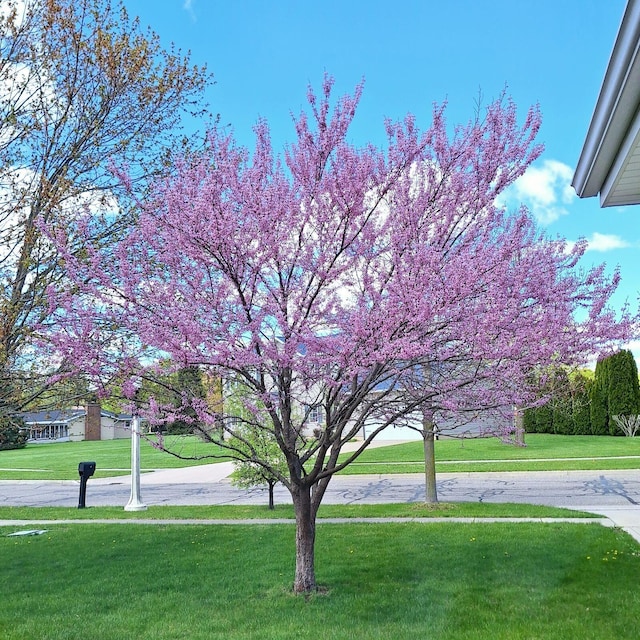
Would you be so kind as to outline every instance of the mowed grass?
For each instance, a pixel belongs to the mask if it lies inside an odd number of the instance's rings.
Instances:
[[[11,480],[33,479],[52,480],[78,479],[78,463],[82,461],[96,461],[96,477],[107,477],[128,474],[131,468],[131,443],[129,439],[120,440],[71,442],[44,444],[31,444],[20,450],[0,451],[0,479]],[[140,463],[142,472],[157,469],[178,468],[222,461],[226,459],[224,449],[191,436],[167,436],[165,440],[166,446],[187,459],[179,458],[153,447],[149,440],[142,438],[140,445]]]
[[[292,505],[276,505],[273,511],[262,505],[166,506],[151,506],[143,512],[129,512],[120,507],[91,507],[83,509],[60,507],[0,507],[0,520],[22,520],[36,522],[55,520],[147,519],[158,520],[176,519],[181,520],[233,520],[296,519]],[[554,507],[516,503],[501,503],[462,502],[429,504],[424,503],[358,504],[340,505],[322,504],[318,513],[318,518],[461,518],[491,517],[496,518],[577,518],[594,517],[590,513]]]
[[[608,436],[567,436],[547,434],[526,434],[526,447],[519,447],[501,442],[498,438],[467,438],[463,439],[445,438],[435,441],[436,471],[441,472],[525,471],[624,469],[640,469],[640,438],[632,438]],[[413,441],[386,447],[369,448],[353,463],[346,468],[343,473],[353,474],[419,473],[424,471],[424,451],[422,441]]]
[[[595,525],[567,524],[367,524],[318,525],[316,568],[322,592],[305,598],[291,594],[294,565],[294,527],[290,525],[169,526],[159,525],[54,525],[42,536],[6,538],[11,529],[0,529],[0,557],[3,579],[0,583],[0,636],[5,640],[69,640],[137,638],[143,640],[204,640],[405,639],[424,638],[448,640],[589,639],[636,639],[638,635],[640,552],[638,545],[623,532]]]

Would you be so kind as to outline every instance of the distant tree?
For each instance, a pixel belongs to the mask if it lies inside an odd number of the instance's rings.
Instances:
[[[12,416],[0,416],[0,450],[7,450],[25,448],[28,437],[25,423],[21,418]]]
[[[591,431],[592,435],[607,435],[609,431],[608,397],[609,381],[609,361],[607,357],[598,359],[596,364],[594,380],[590,392],[590,415]]]
[[[131,19],[121,2],[106,0],[3,0],[0,12],[0,279],[0,407],[24,406],[42,391],[44,377],[38,374],[52,362],[37,357],[42,351],[30,348],[33,327],[47,319],[49,312],[46,288],[64,278],[64,265],[52,243],[41,234],[41,224],[68,230],[84,211],[91,211],[93,221],[90,241],[93,246],[108,248],[121,237],[130,212],[131,196],[110,170],[111,164],[129,167],[132,186],[143,184],[143,179],[166,170],[168,152],[181,144],[178,134],[183,116],[202,113],[202,94],[211,79],[204,68],[190,66],[189,58],[172,49],[163,49],[156,34],[142,30],[137,19]],[[75,244],[72,233],[67,235],[75,253],[87,239],[86,234]]]
[[[593,381],[582,373],[576,373],[571,380],[571,395],[573,426],[573,433],[577,435],[588,435],[592,434],[590,416],[590,389]]]
[[[124,392],[133,393],[134,381],[157,370],[154,360],[168,355],[172,362],[199,366],[240,389],[241,413],[223,403],[222,414],[195,397],[191,404],[204,425],[222,424],[226,438],[213,440],[242,458],[242,449],[234,444],[247,421],[278,443],[287,471],[261,457],[260,463],[290,490],[296,516],[296,561],[294,592],[307,593],[317,589],[315,566],[316,516],[331,477],[356,459],[381,431],[437,405],[451,412],[469,407],[524,405],[530,394],[526,378],[536,364],[573,363],[629,334],[629,318],[618,321],[606,306],[619,277],[607,278],[602,267],[584,273],[575,268],[586,247],[544,238],[525,209],[510,213],[495,203],[498,196],[524,172],[542,150],[533,142],[541,120],[534,109],[519,126],[515,105],[503,99],[495,102],[464,127],[448,127],[442,107],[434,110],[432,126],[422,132],[411,115],[399,123],[387,122],[388,146],[354,146],[347,135],[362,89],[331,106],[332,79],[326,78],[320,96],[308,91],[309,109],[295,120],[296,139],[280,158],[273,154],[267,123],[258,123],[254,153],[238,146],[229,131],[213,128],[206,149],[178,160],[170,177],[154,184],[140,205],[141,215],[121,241],[104,250],[91,242],[91,219],[79,220],[77,234],[89,234],[81,255],[59,234],[53,236],[74,286],[51,292],[60,327],[49,338],[99,385],[116,374],[130,377]],[[455,374],[426,378],[424,367],[441,364],[444,371],[459,361]],[[342,457],[343,446],[367,428],[367,437]],[[145,413],[152,421],[162,416],[163,408],[151,402]],[[314,423],[306,407],[321,409],[325,421]],[[117,343],[121,357],[106,357]]]
[[[611,435],[619,435],[619,428],[612,416],[631,416],[640,414],[640,391],[637,366],[631,350],[622,350],[608,357],[609,374],[607,393],[607,405],[609,417],[609,431]]]
[[[197,399],[203,402],[206,398],[206,392],[201,371],[197,366],[182,367],[167,381],[170,388],[171,400],[175,408],[176,419],[165,424],[162,430],[169,434],[188,434],[200,431],[200,423],[197,413],[193,407],[193,400]]]

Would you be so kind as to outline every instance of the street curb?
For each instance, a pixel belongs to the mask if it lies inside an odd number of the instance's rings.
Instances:
[[[466,524],[525,523],[548,524],[562,523],[581,524],[598,524],[609,527],[614,526],[610,519],[601,517],[587,518],[566,518],[534,517],[528,518],[506,517],[435,517],[431,518],[419,517],[355,517],[353,518],[317,518],[316,524],[394,524],[399,523],[436,524],[447,523]],[[111,519],[75,519],[55,520],[39,519],[17,520],[0,520],[0,527],[11,526],[75,524],[126,524],[159,525],[251,525],[288,524],[295,525],[295,518],[286,518],[226,519],[162,519],[128,518],[113,518]]]

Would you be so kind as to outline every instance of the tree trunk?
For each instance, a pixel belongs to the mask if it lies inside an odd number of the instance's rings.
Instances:
[[[274,490],[275,482],[270,481],[268,482],[269,500],[269,504],[268,506],[269,510],[274,510]]]
[[[294,584],[294,593],[309,593],[317,590],[315,574],[314,552],[315,546],[315,521],[316,513],[312,506],[310,486],[298,486],[292,493],[296,519],[296,566]]]
[[[425,468],[425,502],[433,504],[438,502],[436,483],[435,458],[435,447],[434,445],[435,437],[433,420],[430,412],[423,412],[423,427],[422,431],[424,448]]]
[[[526,446],[525,439],[524,414],[524,410],[520,407],[514,407],[514,432],[515,444],[522,447]]]

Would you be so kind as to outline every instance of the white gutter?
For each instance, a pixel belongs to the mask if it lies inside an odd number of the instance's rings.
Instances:
[[[601,192],[631,124],[635,117],[640,103],[640,0],[628,0],[591,121],[572,183],[579,197],[592,197]]]

